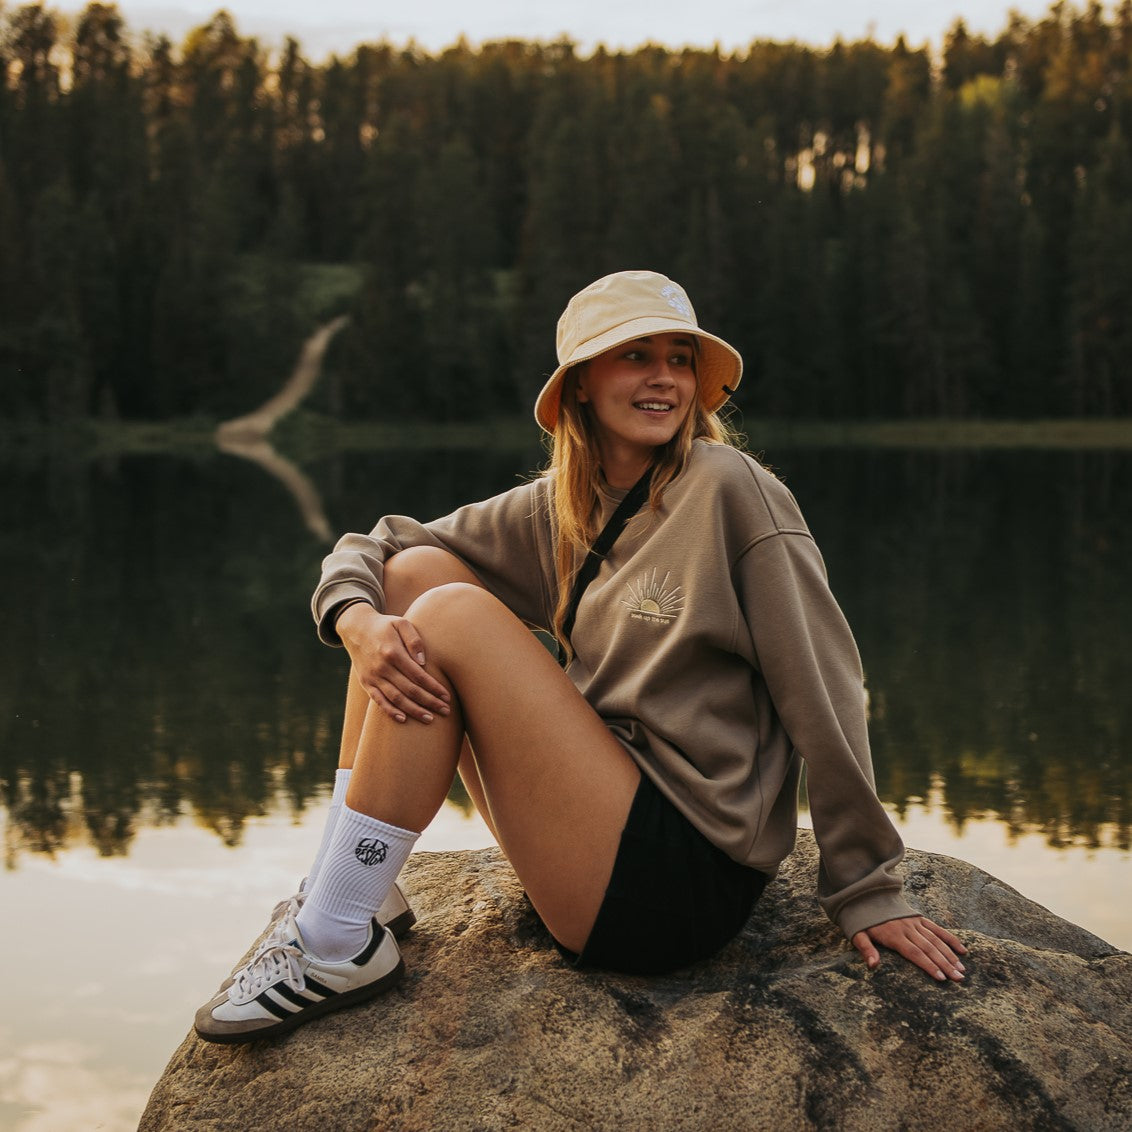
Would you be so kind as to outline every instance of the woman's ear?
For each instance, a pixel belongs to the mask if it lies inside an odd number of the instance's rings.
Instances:
[[[589,400],[589,396],[585,386],[585,379],[588,373],[588,366],[584,363],[577,367],[575,379],[575,395],[577,403],[587,403]]]

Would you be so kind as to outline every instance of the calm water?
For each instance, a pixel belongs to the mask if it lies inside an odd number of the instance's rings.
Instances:
[[[272,901],[292,889],[314,850],[336,758],[344,657],[316,643],[306,606],[329,531],[367,527],[383,512],[432,516],[513,485],[540,457],[530,452],[443,452],[334,457],[299,469],[224,455],[104,459],[27,458],[0,463],[4,649],[0,685],[0,812],[6,867],[0,876],[5,935],[20,976],[0,1016],[0,1129],[132,1129],[153,1083],[190,1024],[192,1012],[259,929]],[[1122,947],[1132,948],[1128,894],[1132,780],[1132,584],[1132,453],[783,451],[765,453],[801,501],[859,641],[868,674],[879,791],[913,845],[963,856]],[[456,800],[423,844],[432,848],[486,845],[488,837]]]

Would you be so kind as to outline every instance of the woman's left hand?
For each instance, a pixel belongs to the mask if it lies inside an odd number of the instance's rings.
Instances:
[[[877,968],[881,959],[876,945],[892,949],[939,981],[963,980],[965,968],[957,956],[967,954],[967,949],[956,936],[922,915],[885,921],[857,933],[852,937],[852,943],[862,955],[869,969]]]

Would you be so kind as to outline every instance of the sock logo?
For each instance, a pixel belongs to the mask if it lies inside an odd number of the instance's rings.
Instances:
[[[356,857],[360,863],[368,867],[382,862],[386,859],[388,848],[386,843],[376,838],[364,838],[360,839],[354,851]]]

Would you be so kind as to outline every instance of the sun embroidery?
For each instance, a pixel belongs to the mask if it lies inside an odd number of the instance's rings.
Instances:
[[[631,619],[667,625],[683,609],[684,599],[681,593],[682,586],[669,586],[670,572],[666,572],[662,580],[657,581],[657,571],[653,569],[651,576],[645,575],[638,578],[635,586],[631,583],[625,583],[631,598],[621,600],[629,609]]]

